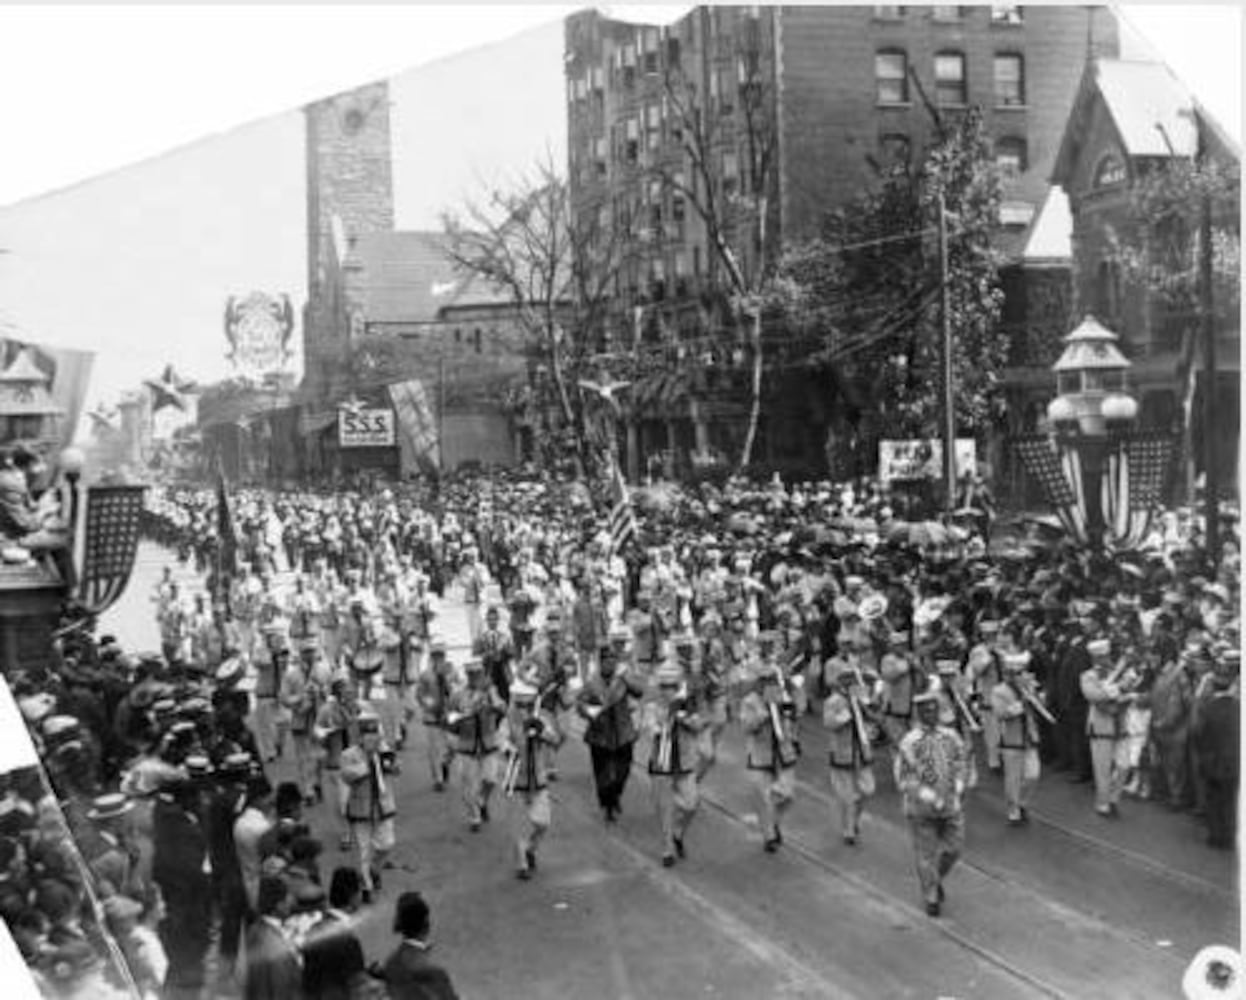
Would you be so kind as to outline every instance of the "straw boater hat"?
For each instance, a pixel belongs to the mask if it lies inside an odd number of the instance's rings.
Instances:
[[[87,812],[87,818],[93,822],[98,822],[118,818],[125,815],[133,809],[133,803],[128,796],[123,793],[112,793],[96,797]]]
[[[1089,656],[1093,658],[1103,658],[1109,656],[1111,649],[1111,642],[1107,639],[1098,639],[1090,641],[1086,645],[1086,650]]]
[[[1027,651],[1005,653],[1002,656],[1002,667],[1006,670],[1023,670],[1031,663],[1031,653]]]
[[[521,679],[515,681],[510,688],[511,699],[517,703],[532,701],[538,696],[538,688],[534,685]]]
[[[881,594],[873,593],[868,595],[860,601],[859,611],[860,617],[865,621],[873,621],[882,617],[888,609],[888,600]]]

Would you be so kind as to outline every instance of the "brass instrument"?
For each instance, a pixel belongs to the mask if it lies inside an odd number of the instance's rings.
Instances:
[[[658,736],[657,756],[656,765],[658,772],[663,773],[669,771],[672,759],[675,736],[675,716],[677,712],[684,710],[686,702],[686,688],[682,686],[668,707],[667,715]]]
[[[513,797],[520,770],[520,759],[518,750],[512,746],[507,749],[507,760],[503,783],[503,790],[506,797]]]
[[[866,764],[872,763],[873,757],[872,739],[867,728],[859,700],[854,693],[848,692],[847,699],[857,740],[861,749],[862,762]]]
[[[1016,688],[1023,701],[1037,714],[1051,725],[1056,725],[1057,721],[1055,717],[1047,708],[1038,697],[1031,683],[1018,678]]]
[[[983,727],[979,718],[964,698],[961,692],[955,684],[949,683],[947,689],[954,709],[961,718],[969,731],[976,734],[983,732]]]

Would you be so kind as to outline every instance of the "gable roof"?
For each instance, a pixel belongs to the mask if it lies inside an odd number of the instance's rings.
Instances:
[[[1153,61],[1098,58],[1087,64],[1067,121],[1051,177],[1052,183],[1066,186],[1080,149],[1092,103],[1097,97],[1102,102],[1128,157],[1192,157],[1198,152],[1198,122],[1207,115],[1185,86],[1163,62]]]
[[[359,269],[365,322],[414,323],[435,321],[442,309],[451,306],[502,304],[508,300],[504,294],[489,287],[476,275],[464,274],[457,269],[446,250],[445,235],[439,232],[408,231],[360,233],[357,237],[346,261],[347,268]]]
[[[1028,264],[1053,263],[1068,263],[1072,256],[1072,220],[1068,198],[1061,186],[1051,185],[1048,190],[1043,202],[1030,227],[1022,255],[1023,261]]]

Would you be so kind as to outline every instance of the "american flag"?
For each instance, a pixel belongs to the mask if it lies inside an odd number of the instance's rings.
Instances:
[[[137,551],[140,519],[144,506],[145,486],[94,486],[87,490],[86,519],[81,577],[79,581],[79,598],[83,606],[92,614],[98,615],[119,598],[129,580]]]
[[[1170,482],[1176,451],[1176,436],[1168,431],[1138,431],[1126,437],[1125,445],[1128,461],[1130,503],[1134,509],[1151,509],[1164,502]]]
[[[616,556],[622,553],[629,543],[636,540],[638,531],[627,485],[617,461],[614,467],[611,486],[612,506],[610,516],[611,555]]]
[[[1062,524],[1070,535],[1081,540],[1085,540],[1085,503],[1082,491],[1080,462],[1075,452],[1069,449],[1062,457],[1045,434],[1022,436],[1015,441],[1016,451],[1028,473],[1037,480],[1047,503],[1053,507]]]

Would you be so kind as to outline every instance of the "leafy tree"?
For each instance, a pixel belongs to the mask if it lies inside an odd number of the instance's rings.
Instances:
[[[940,124],[939,137],[916,168],[903,161],[879,165],[879,183],[846,206],[827,214],[820,237],[786,251],[781,286],[793,327],[813,335],[819,343],[809,361],[833,366],[838,378],[866,386],[871,416],[880,437],[939,437],[943,404],[942,343],[940,310],[941,274],[937,233],[939,195],[947,211],[946,291],[952,332],[955,421],[959,432],[976,432],[990,426],[1004,411],[1000,386],[1008,340],[1000,325],[1003,295],[998,282],[998,259],[991,240],[998,227],[1000,184],[979,110],[972,107],[955,121]]]

